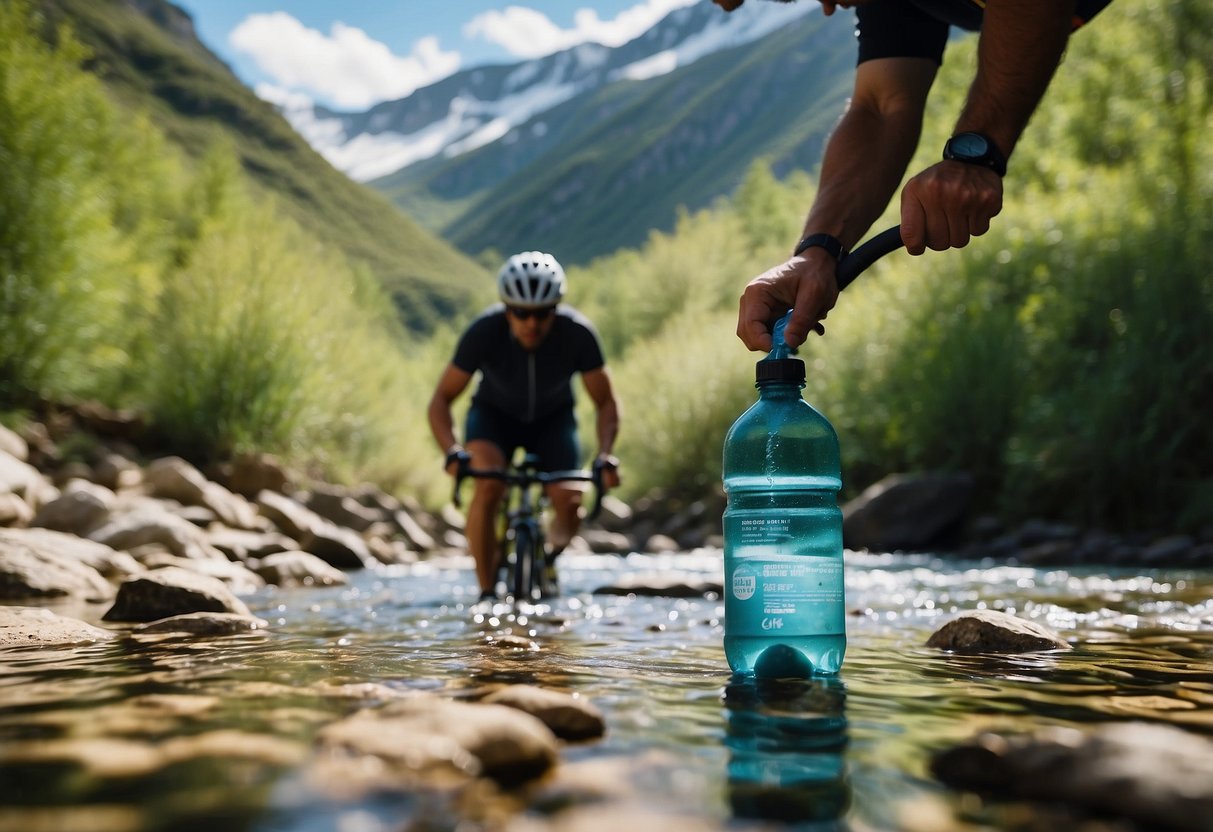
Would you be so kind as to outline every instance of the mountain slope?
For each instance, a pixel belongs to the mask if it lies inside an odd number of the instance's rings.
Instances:
[[[551,246],[575,262],[641,243],[652,228],[671,230],[679,205],[695,210],[734,190],[755,158],[767,157],[778,173],[815,166],[823,140],[836,119],[850,88],[850,51],[832,53],[839,66],[823,65],[821,18],[816,16],[762,40],[760,49],[745,46],[712,55],[687,68],[656,79],[610,85],[588,99],[572,101],[544,117],[548,122],[566,120],[573,135],[549,152],[540,154],[490,189],[464,200],[464,213],[442,227],[443,235],[469,252],[486,243],[507,250],[526,245]],[[498,147],[491,144],[423,179],[409,181],[425,170],[408,168],[400,175],[414,199],[402,198],[387,181],[374,183],[422,217],[426,207],[415,199],[418,193],[441,196],[471,170],[502,166]]]
[[[164,0],[43,0],[41,6],[49,23],[47,35],[53,38],[53,26],[65,21],[94,53],[88,67],[102,78],[121,104],[150,112],[158,125],[191,156],[200,157],[217,139],[231,144],[252,179],[275,196],[288,214],[308,231],[370,268],[391,295],[407,328],[423,333],[479,295],[486,279],[483,268],[416,224],[375,191],[350,180],[313,151],[272,106],[260,100],[196,39],[189,15]]]
[[[697,209],[734,190],[755,158],[766,157],[778,173],[815,166],[823,139],[840,113],[853,76],[854,48],[846,20],[827,21],[809,5],[752,4],[729,16],[705,2],[674,11],[644,35],[616,49],[588,44],[534,61],[463,71],[397,102],[385,102],[362,114],[288,111],[288,118],[335,164],[377,186],[420,222],[473,254],[490,247],[503,251],[532,247],[550,248],[574,263],[642,242],[651,229],[671,229],[679,206]],[[374,173],[403,165],[402,169],[374,180]]]

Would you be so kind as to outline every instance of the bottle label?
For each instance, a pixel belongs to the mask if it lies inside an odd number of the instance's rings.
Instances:
[[[726,576],[725,597],[728,628],[733,635],[824,635],[845,633],[844,578],[840,525],[822,516],[824,512],[802,510],[775,517],[744,513],[725,517],[726,545]]]
[[[843,611],[843,564],[835,559],[795,557],[784,560],[744,562],[734,568],[730,580],[731,606],[740,614],[731,617],[738,623],[748,622],[747,630],[754,632],[800,634],[840,634],[844,632]]]

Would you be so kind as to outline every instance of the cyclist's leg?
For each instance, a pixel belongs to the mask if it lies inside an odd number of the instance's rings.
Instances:
[[[473,496],[467,511],[465,533],[470,551],[476,563],[476,574],[482,595],[494,591],[497,579],[498,557],[497,520],[505,490],[505,484],[496,480],[475,479]],[[491,409],[473,403],[468,412],[465,434],[465,447],[472,456],[471,467],[479,469],[501,469],[505,467],[508,456],[512,451],[509,426]]]
[[[540,457],[540,469],[546,471],[578,469],[580,461],[580,444],[574,411],[571,407],[546,418],[536,425],[527,448]],[[585,487],[584,483],[552,483],[545,487],[545,492],[552,510],[552,518],[547,531],[548,548],[554,555],[563,550],[579,529],[581,518],[580,508]]]

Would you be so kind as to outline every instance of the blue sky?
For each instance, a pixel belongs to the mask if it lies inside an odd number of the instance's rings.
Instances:
[[[363,0],[341,4],[316,0],[176,0],[194,19],[198,36],[264,98],[278,101],[301,96],[340,110],[362,110],[382,100],[397,99],[456,71],[478,65],[542,56],[589,40],[615,46],[635,37],[675,8],[709,0],[522,0],[516,5],[486,0]]]

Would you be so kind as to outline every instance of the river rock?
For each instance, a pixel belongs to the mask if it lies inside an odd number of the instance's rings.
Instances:
[[[209,480],[193,466],[179,457],[165,457],[155,461],[148,466],[144,474],[145,485],[153,496],[177,501],[185,505],[206,507],[227,526],[239,529],[258,529],[258,516],[256,511],[246,499]]]
[[[93,568],[68,555],[26,544],[12,533],[24,530],[7,529],[0,538],[0,599],[15,600],[41,598],[74,597],[86,600],[108,600],[114,596],[113,587]]]
[[[91,776],[111,778],[129,778],[149,775],[164,768],[198,758],[212,758],[225,761],[250,760],[276,766],[286,766],[298,762],[305,752],[298,743],[272,736],[229,730],[222,730],[174,737],[154,744],[136,740],[95,737],[67,737],[12,743],[0,753],[0,763],[69,763],[84,768]]]
[[[557,762],[557,738],[537,717],[500,705],[462,703],[421,695],[398,700],[379,708],[365,710],[322,729],[319,738],[322,749],[358,757],[373,756],[405,782],[430,773],[462,772],[466,775],[484,775],[503,782],[521,782],[541,775]]]
[[[103,620],[118,621],[146,622],[181,614],[197,612],[225,612],[251,616],[249,609],[221,580],[174,567],[167,567],[128,579],[120,585],[114,605],[104,614]]]
[[[12,492],[24,497],[31,489],[36,488],[42,477],[36,468],[24,461],[0,449],[0,493]]]
[[[103,577],[110,580],[120,580],[146,570],[129,554],[85,538],[47,529],[32,528],[0,530],[0,550],[5,544],[26,546],[49,557],[70,559],[93,568]]]
[[[32,520],[31,525],[76,535],[85,535],[102,524],[115,504],[116,498],[114,492],[107,488],[84,480],[75,479],[66,483],[59,496],[42,506]]]
[[[391,518],[399,531],[413,549],[424,552],[430,551],[436,548],[435,540],[416,520],[413,513],[402,508],[391,514]]]
[[[114,633],[71,618],[60,616],[46,609],[30,607],[0,605],[0,648],[94,643],[115,638]]]
[[[932,758],[931,770],[940,780],[952,786],[1006,797],[1051,801],[1079,807],[1102,816],[1110,815],[1134,820],[1151,829],[1161,828],[1209,832],[1213,815],[1213,740],[1166,725],[1132,722],[1103,724],[1088,732],[1053,726],[1025,736],[981,735],[966,743],[944,751]]]
[[[250,594],[265,587],[266,581],[258,574],[244,564],[218,559],[198,559],[180,558],[167,552],[162,551],[148,553],[138,558],[144,567],[153,570],[169,567],[178,567],[191,572],[221,580],[237,595]]]
[[[929,546],[963,517],[972,494],[973,482],[971,475],[960,473],[892,474],[864,490],[860,495],[843,506],[843,535],[847,548],[877,551],[916,550]]]
[[[285,535],[301,542],[312,534],[313,529],[326,522],[315,513],[297,501],[285,495],[266,490],[257,495],[256,502],[261,512]]]
[[[992,610],[974,610],[963,613],[957,618],[943,626],[928,639],[926,646],[964,654],[981,653],[1018,653],[1061,649],[1066,650],[1071,649],[1069,644],[1057,634],[1040,624],[1005,613]]]
[[[532,715],[539,719],[561,739],[570,740],[581,740],[600,737],[605,734],[605,721],[600,711],[583,698],[549,689],[527,685],[512,685],[493,692],[483,699],[485,703],[505,705]]]
[[[324,586],[343,585],[349,582],[345,574],[318,557],[306,552],[296,550],[270,554],[251,564],[254,571],[270,584],[286,587],[297,586]]]
[[[143,471],[135,462],[118,453],[106,453],[92,468],[91,480],[96,484],[103,486],[116,492],[136,488],[142,484],[143,478]]]
[[[238,455],[231,463],[221,466],[219,476],[227,488],[249,499],[254,499],[262,492],[285,493],[290,478],[280,461],[272,455],[263,453]]]
[[[722,583],[692,578],[686,575],[652,572],[626,576],[618,582],[595,589],[592,594],[624,596],[630,595],[641,596],[687,598],[712,597],[720,597],[722,592]]]
[[[633,550],[631,540],[627,535],[620,532],[608,531],[604,529],[584,529],[581,535],[590,551],[599,554],[627,554]]]
[[[141,624],[133,628],[132,634],[186,634],[194,636],[225,636],[250,632],[267,628],[268,622],[255,616],[232,613],[200,612],[172,616]]]
[[[204,532],[185,519],[171,512],[153,500],[146,500],[116,507],[107,523],[87,534],[89,538],[117,549],[127,550],[149,544],[159,544],[178,557],[227,560],[223,554],[210,545]]]
[[[27,526],[33,519],[35,515],[34,511],[24,499],[16,494],[9,492],[2,492],[0,496],[0,527],[8,526],[21,527]]]
[[[20,461],[25,462],[29,460],[29,451],[28,444],[16,433],[3,425],[0,425],[0,451]]]
[[[545,825],[527,817],[509,827],[512,832],[617,832],[621,830],[659,830],[663,832],[720,832],[724,827],[707,819],[663,810],[643,805],[623,803],[607,803],[599,805],[578,806],[560,811]]]
[[[223,553],[228,559],[236,561],[245,561],[262,558],[275,553],[299,549],[298,542],[278,532],[259,532],[237,529],[231,529],[217,524],[207,529],[207,538],[210,544]]]
[[[352,530],[339,527],[322,519],[311,531],[300,540],[301,548],[310,552],[336,568],[353,570],[371,567],[377,564],[364,539]]]
[[[358,503],[344,488],[320,485],[309,492],[304,503],[307,507],[323,518],[338,526],[352,529],[358,532],[364,532],[374,523],[382,519],[381,512]]]

